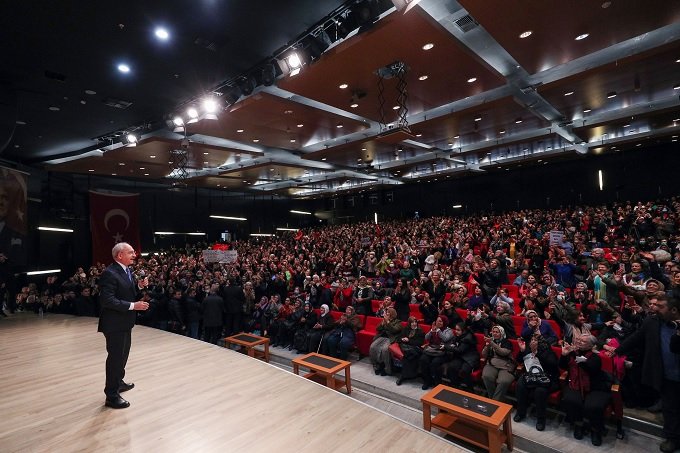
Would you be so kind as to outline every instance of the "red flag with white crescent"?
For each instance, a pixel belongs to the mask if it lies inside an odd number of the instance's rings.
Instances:
[[[303,234],[302,230],[298,230],[295,236],[295,240],[301,240],[304,236],[304,232]]]
[[[139,194],[108,194],[90,191],[90,219],[92,242],[93,264],[98,262],[105,263],[112,262],[111,250],[117,242],[128,242],[139,255],[141,251],[141,246],[139,230],[139,211],[138,206]]]

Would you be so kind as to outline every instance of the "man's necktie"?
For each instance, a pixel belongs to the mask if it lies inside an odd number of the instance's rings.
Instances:
[[[128,278],[129,279],[131,283],[133,283],[133,279],[131,271],[129,267],[126,269]]]

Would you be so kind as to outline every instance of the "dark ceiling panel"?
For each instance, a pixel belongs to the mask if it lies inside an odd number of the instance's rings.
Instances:
[[[503,0],[459,0],[461,4],[477,22],[531,74],[545,70],[673,23],[680,21],[680,9],[676,1],[661,0],[637,1],[595,1],[555,2],[547,1],[524,4]],[[526,31],[533,31],[529,37],[521,39],[519,35]],[[588,33],[588,37],[577,42],[576,37]]]

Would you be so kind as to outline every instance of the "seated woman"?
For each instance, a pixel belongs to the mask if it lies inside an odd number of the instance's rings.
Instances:
[[[277,332],[277,336],[275,337],[275,341],[279,346],[292,348],[293,336],[296,326],[303,315],[304,311],[303,305],[301,299],[296,299],[292,307],[293,307],[291,312],[282,322]]]
[[[271,322],[269,329],[269,334],[272,341],[272,346],[276,346],[280,345],[280,336],[283,331],[284,327],[283,328],[284,323],[293,312],[294,308],[291,303],[291,299],[287,297],[279,310],[277,314]]]
[[[298,353],[308,353],[308,334],[317,322],[317,316],[309,302],[305,302],[302,313],[294,327],[293,339],[293,343],[292,347],[297,350]]]
[[[546,374],[550,381],[549,385],[537,386],[531,386],[520,376],[517,381],[516,394],[517,403],[516,408],[516,413],[513,420],[518,423],[526,417],[530,399],[533,399],[535,405],[537,418],[536,427],[537,431],[543,431],[545,427],[547,401],[549,394],[559,389],[559,375],[558,360],[556,355],[550,346],[540,334],[535,334],[530,337],[528,348],[523,338],[517,338],[520,351],[517,356],[517,362],[524,364],[525,374],[535,371],[541,371]]]
[[[476,368],[479,363],[480,357],[476,346],[477,342],[474,334],[467,326],[464,322],[458,322],[453,329],[453,337],[450,343],[446,344],[444,348],[447,357],[450,361],[447,370],[447,376],[453,386],[457,387],[463,384],[468,388],[472,388],[471,372]]]
[[[448,325],[454,325],[459,322],[463,322],[463,320],[460,316],[457,311],[453,306],[450,301],[444,301],[442,304],[442,309],[440,310],[440,314],[445,316],[450,324]]]
[[[425,324],[432,324],[436,319],[439,313],[438,308],[435,304],[433,304],[427,292],[421,292],[422,296],[422,300],[418,308],[423,317]]]
[[[548,322],[543,322],[535,310],[528,310],[526,313],[526,319],[521,331],[521,336],[526,342],[535,334],[540,334],[549,345],[555,345],[558,340],[557,335]]]
[[[403,327],[397,341],[403,354],[401,375],[395,383],[400,386],[404,380],[414,378],[418,376],[418,369],[420,356],[422,352],[422,346],[425,340],[425,335],[423,331],[420,327],[418,321],[414,316],[408,318],[407,325]]]
[[[420,357],[420,366],[423,383],[422,389],[425,390],[441,382],[442,372],[442,365],[448,361],[444,349],[446,344],[450,343],[453,338],[453,332],[448,326],[448,319],[443,315],[439,315],[433,324],[431,330],[425,335],[425,339],[428,343]]]
[[[329,305],[323,304],[320,309],[320,314],[317,320],[308,333],[308,345],[307,350],[310,352],[315,352],[319,350],[321,341],[325,334],[331,330],[335,323],[334,319],[330,313]]]
[[[514,376],[516,365],[512,355],[512,345],[506,337],[505,331],[503,327],[497,325],[492,327],[491,332],[491,336],[485,338],[485,345],[482,351],[482,357],[487,360],[482,372],[482,380],[486,389],[488,397],[498,401],[503,401],[508,389],[514,380]]]
[[[349,350],[351,349],[355,342],[356,334],[361,328],[361,321],[357,316],[354,307],[347,306],[345,312],[335,324],[332,330],[326,335],[322,349],[326,355],[338,358],[342,360],[347,360]]]
[[[602,364],[599,355],[592,350],[596,340],[591,334],[582,336],[574,336],[574,345],[565,342],[562,347],[562,356],[559,363],[560,367],[568,371],[568,387],[563,392],[562,405],[567,415],[567,420],[574,424],[574,437],[581,440],[583,436],[583,418],[588,418],[590,422],[591,442],[595,447],[602,444],[602,432],[604,428],[604,410],[611,401],[611,377],[601,369]]]
[[[503,301],[498,301],[496,305],[495,313],[492,313],[490,316],[493,322],[497,325],[502,326],[506,334],[507,338],[512,339],[516,339],[516,334],[514,329],[514,325],[512,317],[514,313],[512,307],[507,303]]]
[[[376,334],[370,346],[369,352],[370,360],[376,374],[384,375],[392,373],[392,365],[391,356],[389,352],[389,348],[390,344],[396,342],[402,328],[401,323],[397,317],[397,313],[395,309],[390,307],[386,309],[382,320],[376,328]]]
[[[486,336],[488,335],[493,323],[490,317],[490,313],[491,309],[488,303],[485,303],[476,310],[468,310],[466,319],[465,320],[465,324],[472,333],[480,333]]]

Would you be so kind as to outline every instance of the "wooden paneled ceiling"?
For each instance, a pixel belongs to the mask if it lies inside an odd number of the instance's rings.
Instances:
[[[324,196],[482,172],[584,156],[612,148],[642,149],[650,140],[673,142],[680,133],[680,7],[677,1],[524,2],[521,6],[505,0],[423,0],[406,14],[393,8],[383,9],[379,19],[343,33],[337,31],[358,17],[358,8],[369,4],[390,6],[388,1],[349,2],[307,30],[297,30],[298,38],[272,46],[276,51],[259,62],[275,61],[282,71],[271,85],[258,81],[250,94],[231,99],[230,94],[245,76],[261,74],[262,65],[239,68],[240,74],[208,89],[196,90],[192,98],[179,98],[161,118],[125,123],[112,118],[117,131],[139,131],[144,135],[136,148],[108,144],[105,140],[51,153],[47,146],[31,155],[53,170],[171,183],[169,157],[187,138],[188,184],[226,190],[269,192],[299,197]],[[168,130],[164,122],[198,104],[205,95],[212,95],[220,106],[217,120],[205,119],[185,126],[185,132]],[[307,55],[298,75],[289,75],[283,56],[294,51]],[[308,44],[310,36],[328,36],[330,46],[321,54]],[[15,138],[18,151],[29,131],[19,124]],[[169,76],[148,72],[148,80]],[[87,131],[89,137],[101,136],[102,130]],[[126,88],[120,86],[120,98],[126,99]],[[276,8],[263,14],[276,15]]]

